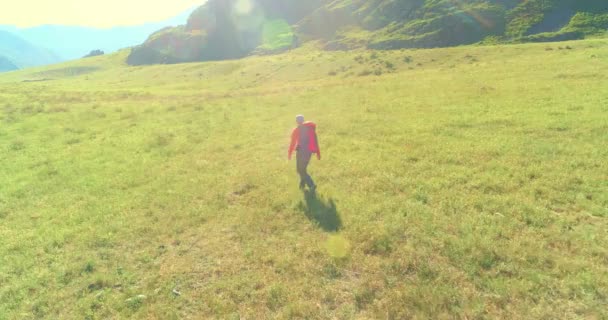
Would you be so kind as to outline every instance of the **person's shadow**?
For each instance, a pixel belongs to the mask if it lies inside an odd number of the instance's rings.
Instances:
[[[319,197],[314,193],[305,190],[304,195],[304,201],[299,204],[299,208],[304,212],[308,219],[315,223],[326,232],[338,232],[342,227],[342,222],[333,199],[328,199],[327,201]]]

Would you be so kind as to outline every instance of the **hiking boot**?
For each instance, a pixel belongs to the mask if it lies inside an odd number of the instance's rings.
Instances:
[[[311,192],[315,192],[313,191],[316,190],[316,186],[313,180],[310,176],[307,176],[304,180],[305,183],[308,187]]]

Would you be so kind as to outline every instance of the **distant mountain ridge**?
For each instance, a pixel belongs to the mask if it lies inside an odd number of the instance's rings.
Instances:
[[[125,26],[109,28],[98,28],[74,26],[46,25],[28,28],[18,28],[14,26],[6,25],[0,25],[0,30],[6,30],[36,45],[50,50],[57,53],[61,60],[69,60],[81,58],[93,50],[102,50],[107,53],[110,53],[118,50],[136,45],[145,40],[151,33],[169,25],[179,25],[185,23],[194,8],[171,18],[160,22],[148,23],[136,26]]]
[[[3,56],[0,56],[0,72],[5,72],[17,70],[19,69],[11,60]]]
[[[0,31],[0,57],[2,57],[2,66],[3,71],[15,70],[11,67],[21,68],[44,65],[59,62],[60,58],[50,51],[36,46],[9,32],[4,31]]]
[[[134,48],[127,62],[132,65],[230,59],[238,58],[254,53],[271,53],[290,49],[305,41],[320,41],[327,50],[347,50],[360,47],[385,50],[404,48],[427,48],[453,46],[483,42],[495,43],[572,40],[605,33],[608,28],[608,1],[584,0],[346,0],[250,0],[245,7],[241,0],[210,0],[192,13],[186,25],[172,28],[166,28],[154,33],[141,45]]]

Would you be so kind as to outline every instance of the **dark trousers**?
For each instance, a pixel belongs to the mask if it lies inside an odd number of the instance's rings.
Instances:
[[[297,151],[296,158],[297,156],[297,171],[300,176],[300,187],[303,188],[306,184],[311,189],[315,189],[315,185],[311,177],[307,172],[307,168],[311,158],[312,154],[311,152],[301,151]]]

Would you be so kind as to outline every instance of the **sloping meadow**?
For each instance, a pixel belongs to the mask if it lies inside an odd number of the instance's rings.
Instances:
[[[608,293],[607,177],[608,105],[606,40],[493,47],[464,47],[435,50],[320,52],[307,48],[272,57],[254,57],[236,61],[144,67],[124,66],[125,53],[49,68],[0,76],[0,285],[0,318],[96,319],[297,318],[325,319],[405,318],[605,318]],[[317,124],[324,160],[312,162],[310,169],[320,188],[316,196],[300,193],[294,165],[285,159],[294,116],[301,112]]]

